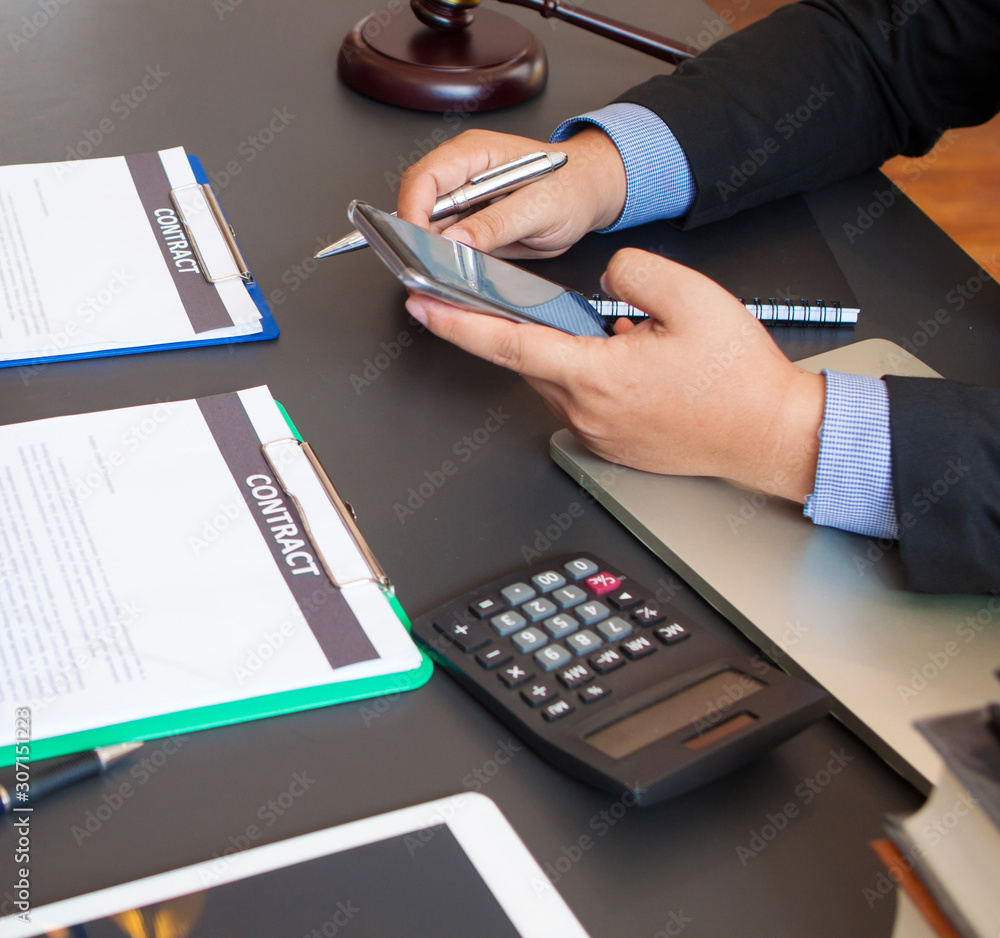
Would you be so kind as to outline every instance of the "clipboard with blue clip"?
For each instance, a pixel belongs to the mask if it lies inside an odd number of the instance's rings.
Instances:
[[[27,270],[21,276],[13,263],[0,266],[0,308],[4,328],[0,333],[0,367],[33,366],[53,362],[274,339],[280,332],[199,159],[178,149],[93,160],[0,167],[0,189],[6,182],[14,224],[0,226],[0,246]],[[141,209],[163,258],[163,270],[156,271],[159,296],[171,295],[173,321],[183,326],[178,334],[157,323],[148,339],[116,335],[114,323],[102,332],[101,320],[109,303],[93,303],[93,294],[110,296],[117,286],[113,281],[97,292],[91,284],[88,308],[84,293],[59,295],[69,302],[54,302],[46,293],[54,279],[80,279],[81,261],[67,260],[65,251],[86,252],[94,275],[125,267],[117,250],[103,251],[100,237],[90,242],[65,234],[52,219],[50,239],[45,239],[45,219],[31,219],[36,208],[33,182],[46,215],[59,208],[61,189],[50,182],[77,173],[76,207],[91,205],[79,201],[83,181],[98,162],[118,165],[96,167],[91,218],[103,218],[110,203],[137,236],[126,248],[131,251],[136,241],[144,242],[145,260],[158,267],[145,225],[135,210]],[[6,355],[2,335],[33,333],[36,345],[22,354],[8,346]],[[149,306],[136,300],[132,317],[140,324]],[[113,177],[116,188],[110,195],[99,183]],[[53,256],[61,251],[63,267],[53,268]],[[236,315],[230,308],[233,297],[239,301]],[[129,174],[135,191],[127,191]],[[235,283],[245,295],[241,298],[235,292]]]

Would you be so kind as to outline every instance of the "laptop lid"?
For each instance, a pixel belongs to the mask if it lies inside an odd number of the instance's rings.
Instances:
[[[811,524],[799,506],[779,498],[740,489],[718,479],[663,476],[620,467],[591,454],[567,430],[554,434],[550,444],[553,460],[583,486],[647,546],[789,673],[810,678],[826,688],[834,699],[833,713],[907,779],[926,793],[937,780],[942,763],[934,750],[912,725],[919,718],[977,707],[998,695],[993,671],[1000,663],[1000,596],[919,595],[905,590],[898,552],[892,543]],[[909,353],[887,340],[870,339],[801,361],[799,365],[815,373],[824,368],[873,376],[887,374],[941,377]]]

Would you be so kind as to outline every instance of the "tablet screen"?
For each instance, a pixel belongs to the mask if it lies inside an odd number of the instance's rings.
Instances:
[[[495,805],[482,795],[462,794],[241,851],[33,909],[26,921],[21,915],[0,919],[0,937],[15,938],[44,935],[61,938],[216,938],[229,935],[246,938],[470,938],[587,938],[586,933]]]
[[[217,938],[223,934],[243,938],[306,938],[341,935],[351,938],[473,938],[518,938],[518,934],[446,825],[438,826],[289,866],[76,926],[70,933],[76,938],[118,938],[148,935],[170,935],[176,938]]]

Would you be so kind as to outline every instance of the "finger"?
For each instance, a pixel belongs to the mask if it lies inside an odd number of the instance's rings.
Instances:
[[[493,315],[476,313],[461,309],[424,295],[412,294],[405,303],[411,315],[438,336],[477,356],[528,377],[544,379],[564,385],[589,356],[592,343],[605,340],[573,336],[547,326],[512,322]]]
[[[708,319],[727,319],[735,314],[743,320],[749,316],[745,308],[730,294],[708,278],[684,266],[649,252],[629,248],[616,252],[601,279],[602,289],[614,298],[634,306],[647,314],[653,327],[673,331],[692,321],[704,323]]]
[[[469,131],[443,144],[406,169],[402,176],[397,202],[397,213],[400,217],[426,228],[429,224],[429,215],[438,197],[463,185],[474,175],[541,148],[538,142],[525,138],[478,130]]]
[[[560,181],[547,178],[539,180],[487,205],[468,215],[442,232],[445,236],[487,253],[501,253],[507,257],[532,257],[551,256],[563,252],[567,246],[558,236],[562,220],[553,223],[550,218],[551,207],[562,197]],[[560,245],[556,249],[548,246],[554,241]]]

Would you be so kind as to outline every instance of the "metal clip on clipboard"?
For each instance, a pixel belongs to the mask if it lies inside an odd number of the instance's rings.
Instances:
[[[171,201],[188,237],[189,243],[196,256],[205,279],[212,284],[231,279],[239,279],[245,284],[253,283],[253,276],[236,241],[234,232],[225,217],[210,185],[193,183],[170,189]],[[194,231],[194,216],[204,213],[207,208],[215,227],[206,230],[203,234],[213,232],[217,228],[229,257],[236,268],[237,273],[226,273],[216,276],[207,260],[208,245],[199,246],[198,238]],[[213,245],[213,253],[219,254],[219,245]]]
[[[354,511],[340,496],[309,443],[289,437],[262,444],[262,452],[276,479],[284,491],[295,504],[303,523],[308,537],[324,570],[334,586],[341,590],[368,583],[376,583],[391,596],[395,593],[391,582],[368,545],[356,523]],[[310,527],[308,518],[297,496],[292,493],[282,474],[278,459],[272,455],[268,448],[295,444],[307,458],[327,497],[339,516],[348,534],[360,553],[370,575],[348,580],[341,580],[323,553]]]

